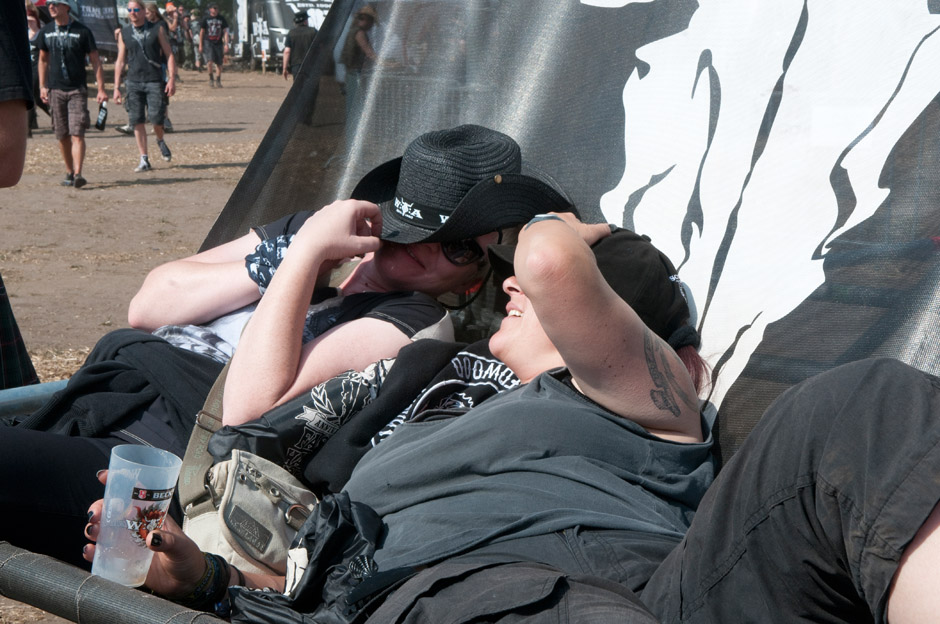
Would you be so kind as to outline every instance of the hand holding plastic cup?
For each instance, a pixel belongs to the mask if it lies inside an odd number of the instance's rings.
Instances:
[[[119,445],[112,449],[102,511],[102,518],[91,573],[127,586],[136,587],[144,584],[154,554],[145,544],[150,531],[161,528],[174,492],[181,465],[181,459],[172,453],[151,447],[135,445]]]

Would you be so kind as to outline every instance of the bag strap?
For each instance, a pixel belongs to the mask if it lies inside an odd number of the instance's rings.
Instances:
[[[229,368],[230,361],[223,368],[209,392],[203,408],[197,413],[193,430],[184,455],[178,485],[179,501],[186,517],[194,517],[216,509],[212,498],[205,486],[206,475],[214,463],[214,459],[208,451],[208,444],[212,435],[222,427],[222,403],[224,386]]]

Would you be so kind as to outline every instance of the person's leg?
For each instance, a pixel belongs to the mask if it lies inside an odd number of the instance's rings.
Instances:
[[[90,124],[89,112],[87,106],[87,91],[85,88],[69,92],[68,101],[69,132],[71,136],[70,149],[76,183],[81,177],[86,148],[84,136],[86,130]],[[79,187],[84,184],[83,178],[81,183],[75,185]]]
[[[164,140],[167,105],[163,83],[147,83],[148,89],[148,105],[154,133],[162,158],[168,162],[172,159],[172,155]]]
[[[59,147],[67,172],[71,177],[75,174],[72,145],[72,136],[66,135],[58,140]]]
[[[0,488],[0,538],[27,550],[48,555],[86,568],[88,564],[82,559],[82,547],[87,541],[83,535],[83,528],[87,521],[88,506],[103,495],[104,488],[96,478],[97,471],[108,467],[110,448],[118,441],[106,442],[101,440],[66,436],[14,427],[0,427],[0,472],[3,476],[3,484]]]
[[[140,157],[145,159],[147,156],[147,140],[146,127],[144,123],[134,124],[134,134]]]
[[[72,160],[71,139],[69,135],[69,124],[68,99],[61,90],[49,90],[49,105],[51,113],[53,129],[59,148],[60,154],[66,167],[67,175],[62,184],[71,187],[74,176],[74,166]]]
[[[813,378],[785,392],[768,410],[741,449],[724,468],[702,502],[685,540],[669,555],[640,596],[664,622],[767,621],[884,621],[889,588],[903,554],[940,499],[940,380],[894,360],[880,359],[851,363]]]
[[[147,151],[147,143],[145,123],[146,118],[147,96],[146,83],[128,81],[126,85],[126,95],[125,99],[128,116],[128,124],[133,127],[134,134],[140,157],[146,159]]]
[[[84,136],[71,136],[71,143],[72,158],[74,165],[74,187],[79,188],[85,185],[85,180],[82,174],[83,163],[86,151],[86,144]]]

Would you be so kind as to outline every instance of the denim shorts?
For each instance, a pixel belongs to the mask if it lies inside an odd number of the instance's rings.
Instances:
[[[149,111],[151,124],[163,126],[166,114],[165,83],[161,82],[147,82],[127,81],[126,86],[127,109],[129,122],[131,126],[146,123],[146,111]]]

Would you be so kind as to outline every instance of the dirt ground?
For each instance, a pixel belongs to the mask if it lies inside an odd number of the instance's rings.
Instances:
[[[152,172],[134,173],[138,157],[134,139],[113,129],[127,121],[124,108],[111,102],[107,128],[102,132],[91,128],[87,134],[87,154],[83,174],[89,183],[81,190],[58,185],[66,172],[47,116],[39,111],[39,128],[30,140],[23,177],[16,187],[0,190],[0,271],[23,337],[42,381],[66,378],[82,361],[91,346],[107,331],[127,326],[126,311],[129,302],[149,270],[166,261],[195,253],[236,185],[291,86],[278,74],[231,70],[223,74],[223,89],[210,89],[206,74],[184,70],[169,109],[174,131],[165,138],[174,155],[170,164],[162,160],[152,135],[148,139]],[[45,613],[0,597],[0,624],[65,622]],[[333,120],[328,114],[323,123],[336,128],[337,138],[342,128],[342,97],[334,80],[324,77],[320,96],[339,117]],[[109,85],[112,67],[106,67]],[[331,152],[321,151],[324,162]]]

